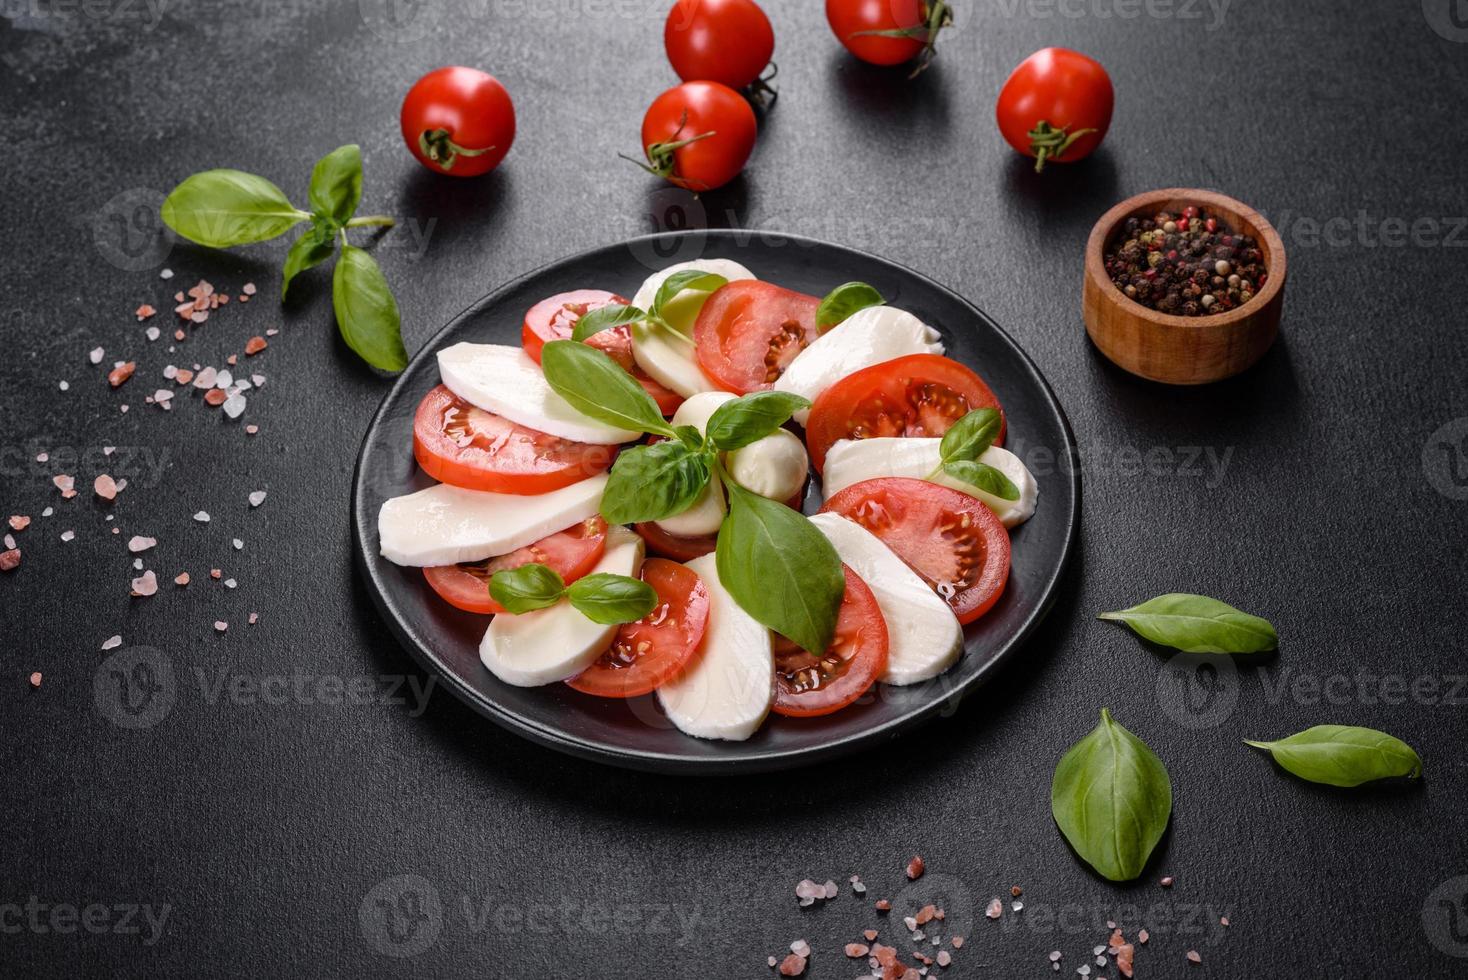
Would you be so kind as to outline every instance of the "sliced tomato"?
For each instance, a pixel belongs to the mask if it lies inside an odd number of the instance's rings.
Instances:
[[[816,314],[821,299],[757,280],[742,280],[728,283],[711,294],[700,311],[694,329],[697,359],[704,372],[723,388],[741,394],[769,388],[799,352],[817,338]]]
[[[619,295],[602,290],[584,289],[557,294],[537,303],[527,312],[522,328],[522,349],[539,364],[545,342],[571,338],[576,321],[587,312],[612,304],[625,305],[629,302]],[[650,377],[634,361],[630,326],[623,326],[599,332],[586,340],[589,345],[602,350],[633,376],[654,399],[665,416],[670,416],[683,401],[682,397]]]
[[[830,714],[855,701],[869,689],[887,667],[889,640],[885,619],[871,590],[849,567],[843,565],[846,587],[838,615],[835,636],[830,647],[819,658],[777,635],[775,654],[775,698],[771,711],[790,717],[807,717]]]
[[[848,518],[877,536],[949,604],[960,623],[971,623],[993,607],[1003,593],[1010,570],[1010,540],[1006,529],[992,511],[970,495],[921,480],[902,478],[881,478],[854,484],[833,495],[820,510]]]
[[[427,394],[416,411],[414,429],[414,455],[423,470],[439,481],[464,488],[519,495],[535,495],[558,489],[607,471],[615,457],[615,447],[574,442],[520,426],[500,416],[472,406],[440,384]]]
[[[684,565],[657,557],[644,561],[641,576],[658,594],[659,605],[644,619],[621,626],[610,648],[585,672],[565,682],[576,690],[601,697],[628,698],[646,694],[679,675],[699,650],[708,621],[709,597],[707,589],[699,576]]]
[[[985,382],[965,365],[941,355],[915,354],[883,362],[848,375],[816,398],[807,425],[808,450],[817,472],[822,471],[827,450],[838,440],[883,437],[940,437],[952,424],[974,409],[1002,407]],[[1003,426],[995,444],[1002,446]]]
[[[649,549],[658,554],[682,563],[716,551],[717,535],[690,536],[676,535],[665,530],[655,522],[644,522],[633,525],[636,532],[643,537]]]
[[[489,579],[498,571],[514,569],[530,563],[544,564],[557,572],[568,584],[590,573],[601,559],[605,548],[607,525],[603,518],[596,516],[508,554],[478,562],[424,568],[424,574],[431,587],[446,601],[457,608],[473,613],[494,614],[506,611],[488,594]]]

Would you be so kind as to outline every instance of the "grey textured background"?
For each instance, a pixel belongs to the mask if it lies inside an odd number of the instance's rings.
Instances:
[[[1114,920],[1153,932],[1137,963],[1143,976],[1461,976],[1468,959],[1462,636],[1468,346],[1464,342],[1468,28],[1454,28],[1448,0],[1123,3],[963,0],[937,66],[915,83],[853,63],[832,38],[817,3],[772,3],[782,93],[743,181],[692,206],[627,165],[645,103],[675,80],[661,53],[662,1],[424,4],[290,3],[27,3],[0,6],[0,163],[5,357],[0,358],[1,511],[34,514],[21,569],[0,579],[0,756],[7,826],[0,849],[0,971],[8,975],[225,975],[764,976],[764,958],[802,936],[816,948],[812,978],[858,973],[838,949],[877,918],[846,895],[820,909],[795,909],[794,882],[861,873],[872,897],[902,893],[901,867],[914,851],[928,859],[928,883],[970,937],[950,975],[1049,976],[1045,953],[1061,948],[1069,976]],[[1082,549],[1066,593],[1022,661],[950,717],[864,758],[782,775],[714,782],[635,775],[566,759],[507,735],[439,692],[420,702],[402,682],[426,683],[375,616],[351,568],[346,498],[358,440],[384,388],[333,336],[326,276],[313,273],[283,312],[274,301],[283,243],[222,254],[153,248],[147,209],[188,172],[227,165],[267,174],[300,199],[314,158],[349,140],[364,146],[367,209],[409,219],[375,247],[401,302],[409,350],[496,283],[565,254],[683,220],[824,237],[900,260],[964,293],[1009,329],[1056,386],[1086,455]],[[1202,185],[1244,198],[1279,225],[1292,261],[1282,342],[1245,377],[1203,390],[1168,390],[1124,376],[1089,347],[1079,321],[1080,252],[1092,221],[1121,196],[1164,185]],[[1143,882],[1116,888],[1087,873],[1054,830],[1047,802],[1052,765],[1104,705],[1157,749],[1173,774],[1174,826]],[[1115,124],[1096,159],[1037,178],[999,139],[991,118],[998,85],[1021,57],[1051,42],[1084,49],[1108,66],[1119,94]],[[518,104],[520,136],[500,172],[474,183],[437,180],[413,163],[397,136],[396,107],[411,79],[443,62],[480,65],[504,80]],[[1274,662],[1195,676],[1093,616],[1172,588],[1216,594],[1276,622],[1284,642]],[[1429,774],[1419,786],[1343,793],[1294,781],[1238,743],[1327,722],[1380,726],[1418,746]],[[269,325],[284,331],[250,367],[269,377],[246,411],[256,438],[191,400],[166,416],[141,401],[165,363],[215,363]],[[128,314],[202,277],[232,291],[253,279],[262,295],[218,314],[174,356]],[[172,708],[149,728],[115,726],[102,639],[172,669]],[[103,444],[152,454],[115,504],[116,537],[87,489]],[[194,573],[189,589],[130,601],[128,535],[158,536],[148,567]],[[82,451],[78,498],[61,502],[35,452]],[[85,357],[95,345],[140,362],[139,377],[113,393]],[[310,677],[271,703],[212,687],[222,677],[255,682]],[[1028,908],[991,924],[981,907],[1017,882]],[[370,695],[336,705],[329,685],[364,678]],[[1204,447],[1227,465],[1193,472],[1187,447]],[[66,908],[112,909],[68,933]],[[159,933],[118,907],[169,913]],[[410,914],[390,933],[377,900]],[[233,592],[205,580],[211,566],[239,579]]]

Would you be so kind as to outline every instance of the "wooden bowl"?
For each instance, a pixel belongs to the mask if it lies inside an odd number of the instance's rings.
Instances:
[[[1180,385],[1204,384],[1233,376],[1255,363],[1275,341],[1281,315],[1286,272],[1284,244],[1276,231],[1258,212],[1225,195],[1197,189],[1170,188],[1137,195],[1113,207],[1095,225],[1087,243],[1082,303],[1084,320],[1089,337],[1107,358],[1129,372],[1155,381]],[[1178,212],[1188,205],[1201,206],[1236,232],[1253,237],[1263,253],[1268,280],[1250,301],[1226,313],[1189,317],[1161,313],[1130,299],[1115,286],[1104,269],[1103,256],[1128,217],[1150,217],[1160,211]]]

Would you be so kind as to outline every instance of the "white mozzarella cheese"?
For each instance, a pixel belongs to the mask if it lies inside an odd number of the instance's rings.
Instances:
[[[735,394],[725,391],[708,391],[688,397],[677,409],[671,419],[671,423],[675,428],[684,425],[691,425],[701,433],[705,432],[709,421],[717,409],[724,404],[737,398]]]
[[[889,642],[888,665],[880,679],[884,683],[904,686],[936,677],[954,664],[962,653],[963,630],[948,605],[908,566],[879,539],[859,525],[831,512],[813,516],[810,520],[826,536],[842,560],[871,588],[886,622]]]
[[[841,489],[866,480],[891,477],[926,479],[938,468],[941,457],[939,438],[874,438],[857,440],[838,440],[828,452],[822,477],[824,494],[828,499]],[[998,469],[1020,490],[1020,499],[1013,501],[1004,500],[944,473],[940,473],[931,481],[976,497],[992,510],[1006,527],[1015,527],[1032,517],[1037,504],[1038,487],[1034,477],[1018,457],[1001,447],[991,447],[980,456],[980,461]]]
[[[687,509],[680,513],[661,519],[656,523],[670,534],[686,537],[696,537],[717,534],[728,511],[724,488],[717,477],[711,476],[709,483],[696,501]]]
[[[697,315],[710,294],[706,291],[684,289],[661,308],[663,319],[683,337],[672,337],[660,328],[654,328],[645,323],[633,325],[633,351],[636,362],[649,375],[661,384],[686,398],[701,392],[717,390],[719,386],[703,372],[697,361],[691,340]],[[650,309],[661,286],[672,273],[692,269],[720,275],[729,281],[754,279],[753,273],[740,264],[727,259],[709,258],[674,264],[649,276],[635,294],[632,305],[643,310]]]
[[[548,493],[526,496],[471,490],[442,484],[384,502],[377,518],[381,555],[399,565],[421,567],[475,561],[506,554],[597,515],[608,476],[602,474]]]
[[[710,258],[677,263],[650,275],[634,295],[632,305],[644,311],[651,309],[658,291],[666,280],[675,273],[687,270],[693,270],[720,275],[729,281],[750,280],[756,278],[745,266],[731,260],[718,258]],[[709,293],[703,291],[683,290],[661,308],[664,318],[676,329],[691,337],[693,324]]]
[[[577,610],[564,598],[553,606],[517,615],[499,614],[493,618],[480,644],[481,662],[499,679],[514,686],[531,687],[563,681],[584,671],[610,646],[620,627],[596,623]],[[644,543],[640,536],[618,525],[609,528],[604,554],[592,572],[636,577],[644,557]]]
[[[656,693],[666,715],[682,732],[699,738],[746,740],[762,725],[772,703],[774,688],[774,659],[770,632],[741,609],[719,580],[715,555],[709,554],[686,564],[702,578],[710,597],[709,618],[701,648],[688,669],[675,680],[659,688]]]
[[[582,414],[551,388],[538,364],[519,347],[460,343],[439,351],[438,358],[442,382],[456,395],[475,406],[503,417],[517,424],[564,439],[590,444],[614,444],[632,441],[640,437],[641,433],[611,426]]]
[[[799,438],[789,431],[781,429],[743,448],[728,454],[727,467],[730,477],[741,486],[764,497],[782,502],[788,501],[804,486],[809,472],[809,459],[804,445]]]
[[[829,387],[854,372],[899,357],[921,353],[942,354],[944,349],[937,332],[908,312],[890,306],[877,306],[861,309],[818,338],[796,356],[773,386],[777,390],[788,391],[813,401]],[[809,409],[795,413],[795,420],[803,426],[808,419]]]

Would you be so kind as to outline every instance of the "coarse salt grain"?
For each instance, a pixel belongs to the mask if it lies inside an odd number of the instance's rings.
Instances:
[[[32,688],[38,688],[42,685],[43,675],[39,671],[30,673],[29,682]]]
[[[257,623],[258,619],[258,612],[251,612],[248,616],[248,624],[253,625]]]
[[[174,581],[177,586],[185,586],[189,584],[190,580],[190,576],[188,572],[183,572],[175,577]]]
[[[229,397],[223,404],[223,410],[225,414],[231,418],[237,418],[242,414],[246,407],[247,401],[243,395],[237,393]]]
[[[23,515],[11,515],[8,520],[9,525],[13,530],[22,531],[26,529],[31,523],[31,517]]]
[[[72,530],[66,530],[60,535],[60,539],[64,542],[69,542],[73,540],[75,536],[75,532]]]
[[[49,517],[53,515],[54,511],[53,507],[48,506],[42,510],[42,517]]]
[[[1195,964],[1201,964],[1201,955],[1195,950],[1189,950],[1186,955],[1187,960]]]
[[[103,641],[101,645],[101,650],[105,651],[114,649],[122,645],[123,640],[121,635],[114,635]]]
[[[133,579],[131,584],[133,596],[146,597],[154,595],[157,591],[157,583],[155,571],[147,570],[143,575]]]
[[[163,268],[160,273],[160,279],[167,280],[173,278],[174,272],[169,268]]]
[[[227,622],[220,620],[222,621],[215,621],[214,628],[217,632],[224,633],[228,628]]]
[[[138,535],[134,535],[128,542],[127,546],[129,551],[135,553],[141,552],[149,549],[155,546],[157,542],[155,538]]]
[[[150,326],[145,330],[145,335],[150,342],[156,341],[160,338],[161,332],[157,326]]]
[[[259,507],[264,501],[267,495],[266,491],[258,490],[250,493],[248,497],[249,503],[251,507]]]
[[[0,571],[10,572],[19,566],[21,558],[21,551],[16,548],[12,548],[0,553]]]
[[[94,493],[99,497],[106,500],[111,500],[115,499],[119,489],[117,484],[109,474],[99,474],[94,480]]]
[[[210,515],[205,511],[202,510],[193,515],[194,520],[201,523],[208,523],[210,520]]]
[[[90,351],[88,355],[90,363],[94,364],[100,364],[104,356],[105,352],[103,348],[99,346]]]
[[[237,581],[233,578],[229,578],[224,581],[224,586],[229,589],[235,589],[237,586]]]
[[[235,550],[242,550],[244,546],[244,542],[238,538],[232,539],[232,544]]]
[[[925,863],[920,856],[914,856],[908,863],[906,867],[906,875],[910,880],[914,880],[918,878],[924,873],[925,867]]]
[[[1002,914],[1003,905],[1000,899],[996,897],[992,899],[988,905],[985,915],[992,920],[1000,918]]]

